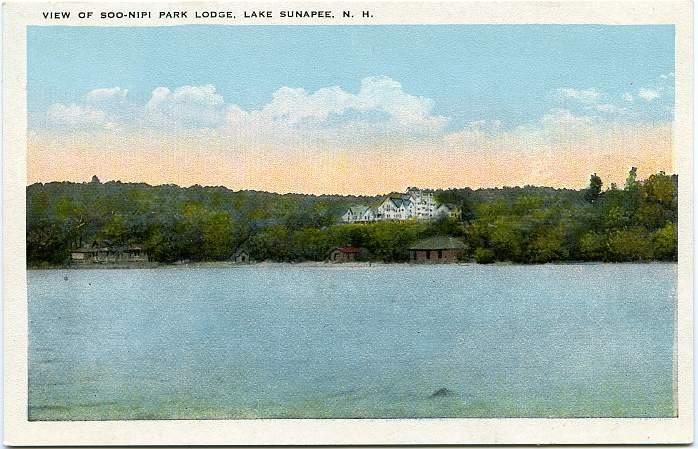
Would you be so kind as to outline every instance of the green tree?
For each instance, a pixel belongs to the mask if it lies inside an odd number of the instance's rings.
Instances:
[[[625,182],[625,185],[624,190],[629,191],[635,190],[639,188],[639,183],[637,180],[637,167],[632,167],[629,172]]]
[[[568,259],[569,255],[569,250],[566,245],[565,234],[560,226],[554,227],[546,227],[540,230],[530,244],[531,262],[542,263],[564,260]]]
[[[669,261],[672,260],[678,260],[678,234],[676,225],[668,221],[664,226],[656,231],[652,236],[652,241],[654,248],[654,255],[656,259]]]
[[[609,260],[620,262],[626,261],[647,260],[651,260],[653,255],[652,241],[648,238],[647,231],[643,228],[633,228],[625,230],[618,230],[611,232],[608,238],[608,252]]]
[[[480,264],[490,264],[495,261],[495,257],[494,253],[491,249],[479,247],[475,250],[474,255],[476,262]]]
[[[583,256],[585,260],[593,260],[591,261],[603,260],[606,250],[606,246],[607,244],[605,236],[595,231],[589,231],[582,236],[579,241],[579,247],[581,255]]]
[[[282,225],[272,225],[258,232],[249,239],[250,254],[253,259],[261,261],[268,260],[285,261],[289,260],[288,247],[288,231],[286,227]]]
[[[99,236],[104,239],[109,240],[116,245],[122,245],[128,242],[129,231],[126,218],[119,213],[112,215],[112,216],[102,229]]]
[[[206,218],[203,224],[203,258],[211,260],[222,260],[230,258],[235,250],[234,245],[234,228],[233,223],[229,215],[223,212],[210,213]]]
[[[601,194],[601,190],[603,185],[602,179],[595,173],[591,175],[590,180],[589,186],[586,190],[584,195],[586,200],[590,203],[594,203],[598,199]]]

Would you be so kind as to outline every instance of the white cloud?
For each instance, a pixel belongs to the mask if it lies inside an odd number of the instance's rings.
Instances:
[[[46,119],[47,125],[51,127],[84,128],[102,128],[111,129],[118,128],[117,124],[121,122],[129,107],[127,100],[128,90],[117,87],[111,88],[98,88],[87,93],[79,103],[64,104],[56,103],[47,108]]]
[[[489,132],[495,132],[502,128],[502,122],[499,120],[479,120],[468,123],[466,128],[472,131]]]
[[[553,108],[539,120],[541,124],[546,127],[559,127],[557,126],[570,127],[585,126],[593,124],[595,118],[587,116],[578,116],[573,114],[570,110],[558,108]]]
[[[57,127],[76,128],[113,129],[122,127],[164,129],[211,129],[223,134],[233,134],[255,140],[272,140],[284,143],[289,139],[357,140],[385,136],[439,136],[448,122],[448,118],[432,114],[434,105],[432,99],[408,94],[399,82],[385,76],[363,78],[358,93],[349,92],[338,86],[325,87],[313,92],[300,88],[282,87],[275,91],[270,102],[257,110],[245,110],[234,104],[227,104],[213,85],[193,86],[181,86],[171,90],[167,87],[156,87],[145,105],[136,105],[128,101],[128,90],[117,87],[101,88],[90,91],[78,102],[69,105],[55,104],[48,109],[46,124]]]
[[[594,88],[586,89],[562,88],[556,90],[559,97],[575,100],[585,104],[590,104],[595,102],[600,99],[601,93]]]
[[[465,144],[467,143],[477,145],[490,139],[502,131],[502,122],[499,120],[477,120],[469,123],[460,131],[447,134],[444,138],[445,142],[452,144]]]
[[[81,105],[73,104],[66,105],[58,103],[50,106],[47,111],[46,117],[48,125],[52,127],[82,128],[99,127],[104,126],[107,122],[106,112]]]
[[[447,123],[447,118],[432,114],[433,101],[427,98],[410,95],[404,91],[400,83],[388,77],[368,77],[363,79],[358,94],[350,93],[337,86],[322,88],[312,93],[300,88],[282,87],[273,93],[271,102],[258,110],[246,111],[236,105],[228,107],[228,131],[238,135],[261,134],[266,138],[288,139],[293,137],[318,138],[328,140],[359,140],[367,137],[399,135],[410,136],[427,136],[440,134]]]
[[[577,115],[568,109],[558,108],[553,108],[536,121],[520,125],[512,129],[503,129],[498,123],[481,121],[469,123],[464,130],[448,134],[444,138],[444,142],[448,145],[454,145],[474,148],[489,147],[506,148],[524,143],[533,145],[546,144],[552,145],[567,142],[574,139],[591,134],[602,121],[597,117],[582,115]]]
[[[144,109],[143,119],[144,123],[150,126],[166,128],[214,128],[220,126],[225,118],[225,103],[223,97],[216,93],[214,86],[210,85],[202,86],[181,86],[172,91],[166,87],[159,87],[153,90],[151,97]]]
[[[404,92],[400,83],[388,77],[371,77],[363,79],[357,100],[364,110],[376,110],[383,111],[389,114],[393,123],[402,126],[415,126],[427,129],[438,129],[446,123],[447,119],[443,117],[430,115],[434,105],[431,99],[409,95]]]
[[[234,103],[227,103],[213,85],[169,87],[156,87],[146,103],[136,104],[129,101],[129,90],[118,87],[93,89],[73,104],[53,104],[47,111],[45,125],[52,128],[109,130],[144,129],[169,131],[189,129],[219,137],[234,137],[238,145],[247,146],[261,143],[291,146],[319,142],[341,146],[385,141],[402,142],[415,139],[471,141],[523,130],[529,133],[545,133],[556,134],[582,130],[586,133],[594,125],[604,122],[636,120],[667,114],[652,100],[673,98],[671,81],[660,82],[658,86],[640,88],[637,94],[628,92],[612,96],[595,88],[582,89],[562,88],[553,90],[548,112],[516,128],[506,127],[498,120],[481,120],[471,122],[455,131],[448,118],[434,113],[434,100],[406,92],[401,83],[387,76],[374,76],[362,79],[358,92],[350,92],[339,86],[327,86],[314,91],[286,86],[274,91],[268,103],[256,109],[245,109]],[[633,101],[636,96],[645,102]]]
[[[635,92],[628,92],[613,94],[593,88],[584,89],[562,88],[555,90],[555,98],[558,102],[557,109],[552,110],[541,119],[542,124],[555,122],[569,124],[575,123],[579,124],[589,120],[596,122],[607,121],[635,121],[639,122],[647,120],[653,121],[670,119],[667,115],[665,110],[657,105],[657,101],[670,101],[673,97],[672,73],[662,76],[658,79],[656,85],[649,85],[640,88]],[[648,103],[652,103],[651,107]]]
[[[119,87],[114,87],[112,88],[100,88],[92,90],[85,95],[85,102],[90,104],[97,105],[111,104],[115,103],[119,104],[125,102],[128,93],[128,89],[122,89]]]
[[[654,100],[660,97],[660,93],[655,89],[651,88],[640,88],[638,92],[638,96],[649,102]]]
[[[627,112],[626,108],[620,107],[613,104],[605,103],[603,104],[599,104],[593,105],[593,109],[600,112],[607,114],[622,114]]]
[[[670,78],[674,78],[674,72],[669,72],[671,73],[665,74],[660,75],[660,78],[665,80]]]

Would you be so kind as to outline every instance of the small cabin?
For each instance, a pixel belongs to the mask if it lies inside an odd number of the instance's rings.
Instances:
[[[357,257],[360,252],[360,248],[351,246],[345,246],[341,247],[338,247],[330,251],[329,256],[329,261],[335,263],[351,262],[356,261]]]
[[[425,239],[418,242],[409,249],[409,258],[411,263],[455,263],[462,257],[465,252],[466,247],[463,242],[453,237],[447,236],[437,236],[431,238]]]
[[[125,248],[121,250],[121,260],[127,262],[148,262],[148,256],[141,245],[130,245]]]
[[[233,262],[238,263],[250,263],[251,259],[248,251],[244,249],[239,249],[233,254],[232,258]]]
[[[90,248],[79,248],[71,251],[71,263],[90,263],[94,262],[97,255],[97,251]]]
[[[99,242],[95,241],[92,245],[71,250],[71,263],[78,264],[100,264],[125,263],[148,262],[148,256],[143,247],[138,245],[118,246],[112,246],[109,241]]]

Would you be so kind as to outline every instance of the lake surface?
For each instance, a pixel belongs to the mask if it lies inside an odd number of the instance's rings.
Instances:
[[[33,420],[403,417],[672,417],[672,356],[677,274],[676,264],[599,264],[520,266],[443,265],[439,266],[380,265],[371,267],[262,265],[227,268],[178,268],[130,270],[32,270],[28,272],[29,322],[29,417]]]

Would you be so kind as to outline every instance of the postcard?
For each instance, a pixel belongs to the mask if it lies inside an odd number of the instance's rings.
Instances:
[[[6,445],[148,445],[553,444],[687,443],[693,440],[692,332],[693,258],[693,91],[692,4],[688,1],[589,1],[355,2],[97,2],[5,3],[3,14],[3,198],[4,436]]]

